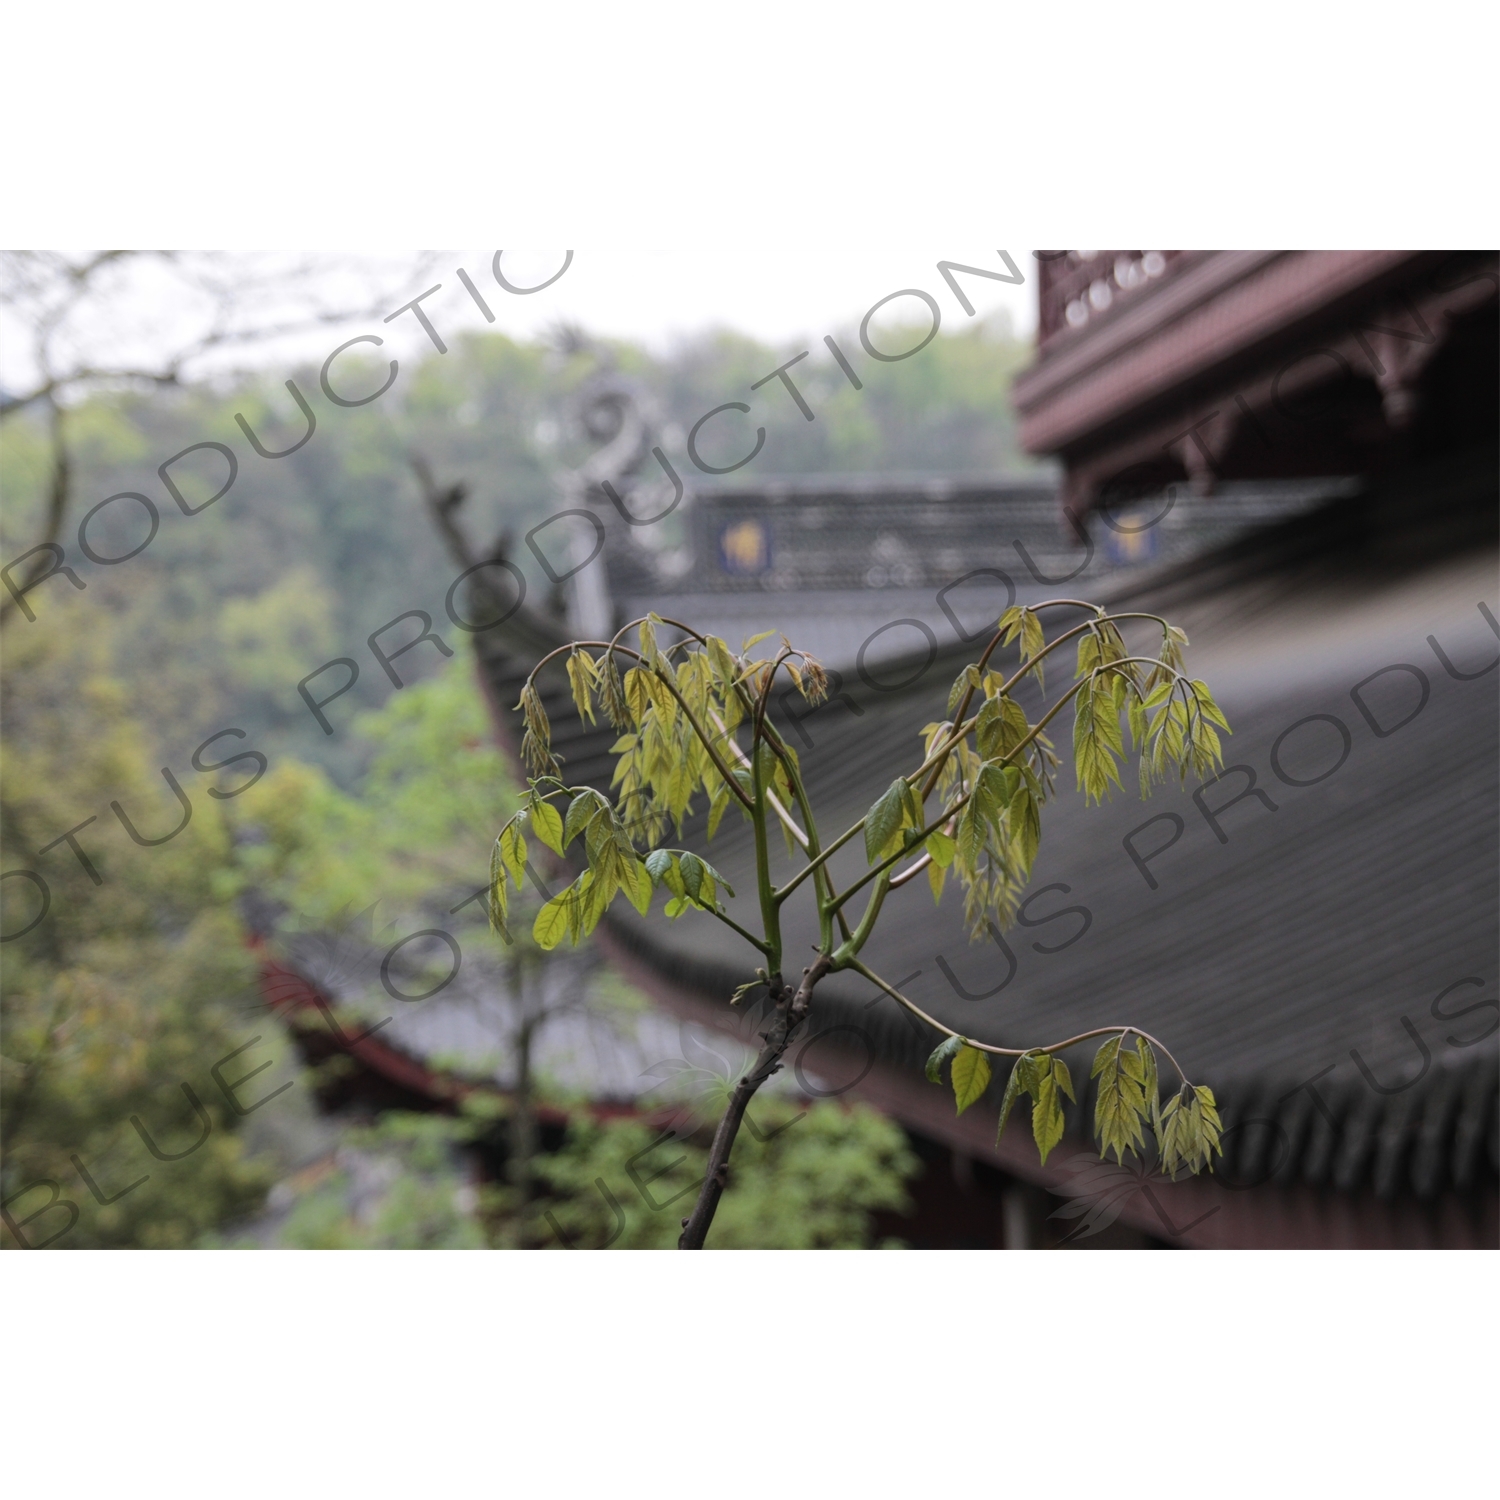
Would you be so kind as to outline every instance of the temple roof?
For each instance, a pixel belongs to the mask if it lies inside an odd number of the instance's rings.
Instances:
[[[1491,1009],[1497,978],[1497,724],[1497,635],[1494,611],[1494,467],[1487,453],[1322,505],[1187,560],[1142,570],[1087,591],[1104,602],[1161,610],[1190,633],[1189,671],[1210,682],[1236,731],[1225,747],[1234,770],[1211,787],[1159,790],[1145,805],[1129,795],[1087,810],[1064,761],[1022,925],[1003,935],[1005,947],[968,944],[953,892],[937,910],[921,881],[893,895],[867,954],[870,965],[951,1026],[994,1043],[1028,1046],[1105,1024],[1136,1024],[1162,1038],[1194,1079],[1214,1086],[1229,1124],[1258,1121],[1226,1138],[1226,1171],[1355,1188],[1430,1193],[1496,1172],[1496,1068]],[[902,768],[916,764],[917,731],[941,713],[950,681],[974,651],[934,625],[937,644],[862,680],[847,651],[828,654],[843,679],[843,696],[781,728],[798,751],[825,836],[859,817]],[[669,985],[690,988],[718,1007],[754,960],[706,916],[645,922],[618,902],[610,934]],[[934,1042],[868,984],[838,975],[819,987],[815,1026],[857,1029],[877,1056],[915,1073]],[[570,780],[608,785],[610,731],[578,728],[560,675],[547,684],[555,735]],[[505,646],[508,626],[475,639],[494,702],[508,710],[534,653]],[[710,848],[690,819],[687,835],[744,895],[751,862],[746,834],[731,815]],[[752,623],[762,630],[784,624],[774,592]],[[844,877],[863,866],[851,845]]]

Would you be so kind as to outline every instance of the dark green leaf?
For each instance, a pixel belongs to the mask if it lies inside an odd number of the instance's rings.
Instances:
[[[594,792],[586,790],[579,793],[571,802],[564,820],[561,838],[564,846],[570,844],[575,836],[583,830],[600,806],[597,796]]]
[[[974,733],[976,746],[981,757],[987,760],[996,758],[1003,754],[1002,737],[1004,712],[1002,700],[998,697],[988,697],[977,714]]]
[[[680,859],[680,867],[683,885],[688,896],[698,901],[702,891],[705,868],[703,862],[695,855],[689,852],[682,855]]]
[[[904,780],[898,777],[865,816],[864,839],[868,864],[877,864],[902,823]]]
[[[1010,1075],[1002,1098],[997,1135],[997,1145],[1013,1108],[1022,1095],[1033,1093],[1035,1086],[1035,1057],[1030,1053],[1016,1059]]]
[[[925,1077],[932,1083],[941,1084],[941,1068],[943,1063],[957,1054],[965,1044],[965,1038],[954,1035],[945,1038],[930,1055],[925,1066]]]

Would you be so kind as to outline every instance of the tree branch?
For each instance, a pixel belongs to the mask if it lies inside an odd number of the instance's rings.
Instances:
[[[1114,1035],[1139,1035],[1162,1052],[1184,1083],[1188,1082],[1185,1074],[1170,1051],[1156,1038],[1133,1026],[1107,1026],[1086,1031],[1059,1042],[1028,1048],[1008,1048],[976,1041],[935,1019],[856,959],[850,959],[846,965],[870,981],[931,1027],[948,1037],[961,1036],[967,1044],[975,1049],[992,1055],[1015,1057],[1037,1053],[1051,1054],[1096,1037]]]
[[[725,1113],[718,1126],[710,1152],[707,1172],[692,1214],[683,1221],[683,1231],[677,1246],[681,1249],[702,1249],[719,1201],[727,1184],[729,1159],[744,1115],[754,1093],[782,1067],[781,1060],[808,1012],[813,989],[830,968],[829,959],[822,955],[805,971],[799,988],[793,993],[776,974],[771,977],[776,1009],[770,1028],[763,1034],[764,1044],[753,1065],[736,1084]]]

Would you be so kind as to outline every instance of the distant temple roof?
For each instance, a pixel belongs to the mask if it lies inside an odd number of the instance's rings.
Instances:
[[[1096,588],[1142,570],[1201,556],[1249,530],[1288,518],[1358,486],[1347,478],[1234,484],[1212,499],[1196,495],[1185,482],[1090,515],[1082,539],[1061,522],[1055,485],[990,476],[897,475],[776,476],[751,483],[686,486],[676,542],[650,546],[657,533],[614,527],[604,555],[612,617],[618,623],[652,609],[689,618],[699,627],[738,641],[773,624],[802,646],[846,668],[923,650],[923,626],[937,642],[980,631],[1011,603],[1049,598],[1064,580],[1069,589]]]

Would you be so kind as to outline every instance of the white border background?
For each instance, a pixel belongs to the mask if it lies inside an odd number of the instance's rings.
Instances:
[[[886,290],[891,256],[915,244],[1472,245],[1497,242],[1492,136],[1494,17],[1466,4],[1103,5],[683,4],[416,7],[271,1],[252,8],[146,3],[10,12],[0,82],[0,243],[375,250],[421,243],[577,242],[635,257],[654,247],[734,258],[840,246]],[[1061,1255],[1013,1261],[990,1254],[659,1256],[78,1254],[2,1257],[8,1478],[43,1480],[54,1493],[389,1496],[534,1486],[550,1495],[910,1495],[920,1490],[1288,1495],[1445,1493],[1490,1472],[1496,1261],[1480,1254]]]

